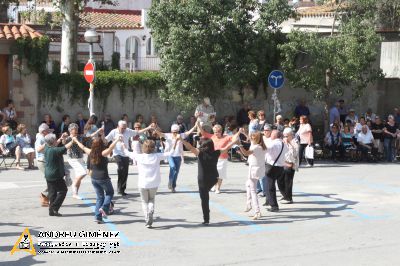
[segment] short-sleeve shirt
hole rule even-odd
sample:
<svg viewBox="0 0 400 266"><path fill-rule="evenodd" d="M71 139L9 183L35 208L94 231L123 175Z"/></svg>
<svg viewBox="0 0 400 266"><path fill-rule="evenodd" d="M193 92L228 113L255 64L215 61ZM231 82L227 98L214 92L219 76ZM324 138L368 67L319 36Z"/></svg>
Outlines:
<svg viewBox="0 0 400 266"><path fill-rule="evenodd" d="M211 186L215 184L219 175L217 168L218 158L219 158L221 153L219 150L215 150L215 151L211 153L207 153L202 151L199 152L198 157L198 183L200 187L207 187Z"/></svg>
<svg viewBox="0 0 400 266"><path fill-rule="evenodd" d="M63 178L65 174L64 165L63 155L67 150L64 146L60 147L49 147L47 145L44 151L45 165L45 177L47 181L52 181Z"/></svg>
<svg viewBox="0 0 400 266"><path fill-rule="evenodd" d="M205 132L204 135L205 138L212 139L212 140L214 144L214 149L217 150L221 150L221 149L226 147L232 140L232 136L224 136L221 138L219 138L213 134L212 134ZM226 159L230 156L226 153L220 153L220 159Z"/></svg>
<svg viewBox="0 0 400 266"><path fill-rule="evenodd" d="M371 131L369 131L365 134L362 132L359 133L357 137L357 141L360 143L366 144L370 144L373 143L374 138L373 137Z"/></svg>
<svg viewBox="0 0 400 266"><path fill-rule="evenodd" d="M1 135L0 139L0 143L4 145L5 146L14 142L16 142L15 138L11 135L8 135L4 134L2 135Z"/></svg>
<svg viewBox="0 0 400 266"><path fill-rule="evenodd" d="M387 131L393 134L396 133L398 127L396 126L398 125L391 126L390 124L386 123L385 127ZM386 133L383 134L384 138L388 139L392 139L394 138L393 136Z"/></svg>
<svg viewBox="0 0 400 266"><path fill-rule="evenodd" d="M39 161L44 161L44 151L40 152L37 151L38 147L43 145L44 143L45 145L45 139L43 135L41 134L37 134L36 137L35 145L35 149L36 159Z"/></svg>
<svg viewBox="0 0 400 266"><path fill-rule="evenodd" d="M255 120L250 121L248 129L249 131L249 136L252 132L253 133L258 131L258 119L253 119Z"/></svg>
<svg viewBox="0 0 400 266"><path fill-rule="evenodd" d="M105 157L101 156L101 159L99 163L97 164L91 164L90 160L90 156L89 155L87 162L87 168L92 171L91 178L98 180L103 180L110 179L108 172L108 159Z"/></svg>
<svg viewBox="0 0 400 266"><path fill-rule="evenodd" d="M130 157L134 159L137 163L138 171L138 188L156 188L160 185L161 181L160 166L160 161L166 159L169 153L156 153L148 154L144 153L140 154L134 153L130 153Z"/></svg>
<svg viewBox="0 0 400 266"><path fill-rule="evenodd" d="M18 145L22 148L29 147L31 147L31 139L29 135L27 133L25 136L20 133L16 136L16 137Z"/></svg>
<svg viewBox="0 0 400 266"><path fill-rule="evenodd" d="M177 144L175 139L173 139L173 134L171 133L165 133L164 136L166 140L166 151L170 152L172 157L179 157L183 155L183 145L181 141L177 141L179 142ZM181 133L182 134L179 134L182 139L186 138L185 134Z"/></svg>
<svg viewBox="0 0 400 266"><path fill-rule="evenodd" d="M298 132L297 132L300 138L300 144L308 144L310 136L308 132L312 132L312 128L311 128L310 124L306 123L308 124L300 124L300 126Z"/></svg>
<svg viewBox="0 0 400 266"><path fill-rule="evenodd" d="M72 159L84 158L83 157L83 153L82 151L76 143L73 143L71 147L68 151L68 156ZM68 137L65 142L68 143L73 140L72 139L71 137L70 137ZM78 141L82 142L82 139L80 137L76 137L78 138Z"/></svg>
<svg viewBox="0 0 400 266"><path fill-rule="evenodd" d="M379 124L373 123L371 129L372 130L384 130L382 129L386 126L382 123ZM374 137L374 139L377 139L382 140L383 138L383 131L379 133L372 132L372 133Z"/></svg>
<svg viewBox="0 0 400 266"><path fill-rule="evenodd" d="M265 150L259 145L257 145L251 144L249 151L250 151L254 152L250 155L249 154L248 160L249 166L264 166L265 164L266 148Z"/></svg>
<svg viewBox="0 0 400 266"><path fill-rule="evenodd" d="M125 147L125 149L122 148L122 145L119 141L116 145L113 151L113 156L118 156L128 157L128 153L127 155L126 150L129 146L129 140L131 137L135 137L138 133L138 131L127 128L126 128L123 134L122 134ZM106 140L109 142L113 141L121 134L118 129L114 129L106 136Z"/></svg>

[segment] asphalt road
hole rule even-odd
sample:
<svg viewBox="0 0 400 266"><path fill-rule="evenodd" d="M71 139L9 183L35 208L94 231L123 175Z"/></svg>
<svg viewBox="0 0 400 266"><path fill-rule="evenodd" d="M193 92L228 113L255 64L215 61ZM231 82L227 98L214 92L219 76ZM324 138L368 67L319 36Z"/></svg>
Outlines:
<svg viewBox="0 0 400 266"><path fill-rule="evenodd" d="M44 179L39 171L0 170L0 199L2 205L0 223L0 265L104 265L173 265L367 265L398 265L400 257L398 251L400 247L400 207L400 183L399 164L341 164L317 163L314 168L303 168L295 175L294 194L294 205L281 205L280 213L268 213L263 206L261 220L254 221L243 211L245 207L245 183L248 168L242 163L229 163L228 170L229 179L224 182L221 195L211 193L211 224L207 227L200 225L202 218L200 201L197 191L197 162L189 161L182 166L178 181L177 193L172 194L167 190L168 168L165 164L161 168L163 180L156 197L156 217L153 230L145 228L137 186L137 169L131 165L129 172L127 198L116 197L116 214L109 217L106 223L99 225L93 222L93 207L95 195L89 178L85 178L80 191L83 200L73 199L69 193L60 211L64 217L49 217L47 209L40 206L38 195L45 185ZM48 254L32 256L25 252L9 253L25 228L29 229L37 250L37 236L40 231L119 231L121 238L120 254ZM110 171L115 189L117 176L115 164L110 164Z"/></svg>

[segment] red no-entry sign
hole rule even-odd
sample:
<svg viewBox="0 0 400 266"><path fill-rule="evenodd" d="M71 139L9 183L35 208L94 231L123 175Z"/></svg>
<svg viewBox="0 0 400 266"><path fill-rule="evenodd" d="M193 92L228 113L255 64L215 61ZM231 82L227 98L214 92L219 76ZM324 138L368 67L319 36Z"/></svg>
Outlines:
<svg viewBox="0 0 400 266"><path fill-rule="evenodd" d="M93 63L88 62L85 66L84 69L84 75L85 79L88 83L92 83L94 81L95 75L94 67Z"/></svg>

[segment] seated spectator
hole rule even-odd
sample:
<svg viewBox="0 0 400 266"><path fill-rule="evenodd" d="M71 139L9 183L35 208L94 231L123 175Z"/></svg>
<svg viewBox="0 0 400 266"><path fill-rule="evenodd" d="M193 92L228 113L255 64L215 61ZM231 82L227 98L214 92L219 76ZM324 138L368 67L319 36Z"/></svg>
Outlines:
<svg viewBox="0 0 400 266"><path fill-rule="evenodd" d="M77 116L78 118L75 123L78 125L78 130L79 128L78 133L79 135L83 135L84 133L84 128L86 124L87 120L86 118L85 120L82 114L83 113L78 113Z"/></svg>
<svg viewBox="0 0 400 266"><path fill-rule="evenodd" d="M44 115L44 119L41 123L41 124L44 123L48 125L50 133L51 132L57 131L56 130L56 125L52 118L50 114L46 114Z"/></svg>
<svg viewBox="0 0 400 266"><path fill-rule="evenodd" d="M116 128L116 125L112 119L110 114L105 114L104 119L98 123L97 127L100 128L101 126L104 130L104 135L107 136L112 130Z"/></svg>
<svg viewBox="0 0 400 266"><path fill-rule="evenodd" d="M356 161L356 147L354 143L353 136L353 135L350 131L350 127L349 125L345 125L341 134L342 146L344 151L346 151L350 152L351 158L354 161Z"/></svg>
<svg viewBox="0 0 400 266"><path fill-rule="evenodd" d="M301 118L299 117L303 115L309 118L310 114L309 108L306 105L306 103L304 99L300 99L302 100L299 100L298 104L295 108L294 113L296 118Z"/></svg>
<svg viewBox="0 0 400 266"><path fill-rule="evenodd" d="M379 154L383 154L384 149L383 146L383 130L385 126L384 125L380 117L376 116L375 118L375 122L373 123L371 127L371 131L373 135L376 145Z"/></svg>
<svg viewBox="0 0 400 266"><path fill-rule="evenodd" d="M92 114L88 120L84 128L84 136L90 138L91 138L97 135L96 132L98 131L98 127L96 125L98 119L97 116L93 115Z"/></svg>
<svg viewBox="0 0 400 266"><path fill-rule="evenodd" d="M345 121L350 120L352 124L356 124L358 121L358 117L355 113L355 110L354 109L350 109L349 112L350 113L346 116Z"/></svg>
<svg viewBox="0 0 400 266"><path fill-rule="evenodd" d="M333 124L331 127L330 131L326 134L324 141L326 147L330 149L332 154L331 155L332 160L336 161L336 154L339 150L341 159L343 156L341 135L337 124Z"/></svg>
<svg viewBox="0 0 400 266"><path fill-rule="evenodd" d="M368 128L367 125L363 125L362 128L361 132L358 134L357 139L358 145L358 149L361 153L361 159L363 160L367 159L368 153L370 150L373 156L375 152L374 148L375 144L374 138L371 132Z"/></svg>
<svg viewBox="0 0 400 266"><path fill-rule="evenodd" d="M16 140L12 134L12 130L10 126L3 126L2 130L3 134L0 138L0 149L3 155L8 155L15 156L16 158L16 168L20 170L25 170L20 165L21 149Z"/></svg>
<svg viewBox="0 0 400 266"><path fill-rule="evenodd" d="M30 136L27 132L27 127L23 124L19 124L17 128L18 135L17 133L16 138L16 140L23 153L26 157L28 161L28 169L35 169L34 165L35 151L32 146L32 141Z"/></svg>
<svg viewBox="0 0 400 266"><path fill-rule="evenodd" d="M58 127L56 132L59 138L63 133L68 133L68 128L70 123L71 123L70 117L69 115L65 115L62 117L62 121Z"/></svg>
<svg viewBox="0 0 400 266"><path fill-rule="evenodd" d="M248 117L248 113L250 110L251 109L249 104L248 102L244 102L241 109L237 112L237 116L236 118L238 126L241 127L244 125L248 125L250 121L250 120Z"/></svg>
<svg viewBox="0 0 400 266"><path fill-rule="evenodd" d="M6 117L6 121L10 127L14 130L16 129L18 124L16 120L17 116L17 112L16 112L13 100L9 99L6 102L6 106L3 110L3 114L4 113Z"/></svg>
<svg viewBox="0 0 400 266"><path fill-rule="evenodd" d="M143 129L146 128L146 124L144 123L144 119L142 115L140 114L138 114L136 115L135 124L136 122L141 124L141 128Z"/></svg>
<svg viewBox="0 0 400 266"><path fill-rule="evenodd" d="M376 116L377 115L373 113L371 108L368 108L366 113L364 115L366 121L373 121L374 123Z"/></svg>
<svg viewBox="0 0 400 266"><path fill-rule="evenodd" d="M184 123L184 119L182 115L178 115L176 121L175 121L171 124L175 124L179 126L179 133L186 133L184 132L188 131L187 125Z"/></svg>
<svg viewBox="0 0 400 266"><path fill-rule="evenodd" d="M364 117L362 117L358 120L360 121L356 123L353 130L354 130L355 139L356 138L358 138L358 135L361 131L363 126L366 125L366 122ZM368 130L371 130L368 128L367 126Z"/></svg>
<svg viewBox="0 0 400 266"><path fill-rule="evenodd" d="M132 122L129 121L129 118L127 114L123 114L121 118L121 120L123 120L127 123L127 127L131 129L132 129Z"/></svg>
<svg viewBox="0 0 400 266"><path fill-rule="evenodd" d="M267 122L266 121L265 112L263 110L259 110L257 114L258 120L258 131L263 131L264 126Z"/></svg>

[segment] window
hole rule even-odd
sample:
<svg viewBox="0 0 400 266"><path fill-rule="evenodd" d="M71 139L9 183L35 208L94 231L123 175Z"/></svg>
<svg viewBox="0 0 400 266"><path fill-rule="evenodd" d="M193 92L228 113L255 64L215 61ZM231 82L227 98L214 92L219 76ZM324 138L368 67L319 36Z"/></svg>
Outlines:
<svg viewBox="0 0 400 266"><path fill-rule="evenodd" d="M146 55L151 55L152 53L152 39L151 37L149 38L148 39L146 47Z"/></svg>
<svg viewBox="0 0 400 266"><path fill-rule="evenodd" d="M133 59L135 60L138 56L139 49L139 45L138 41L135 37L131 36L126 41L125 58L128 59Z"/></svg>
<svg viewBox="0 0 400 266"><path fill-rule="evenodd" d="M120 42L118 37L114 37L114 52L118 52L119 54L120 50Z"/></svg>

